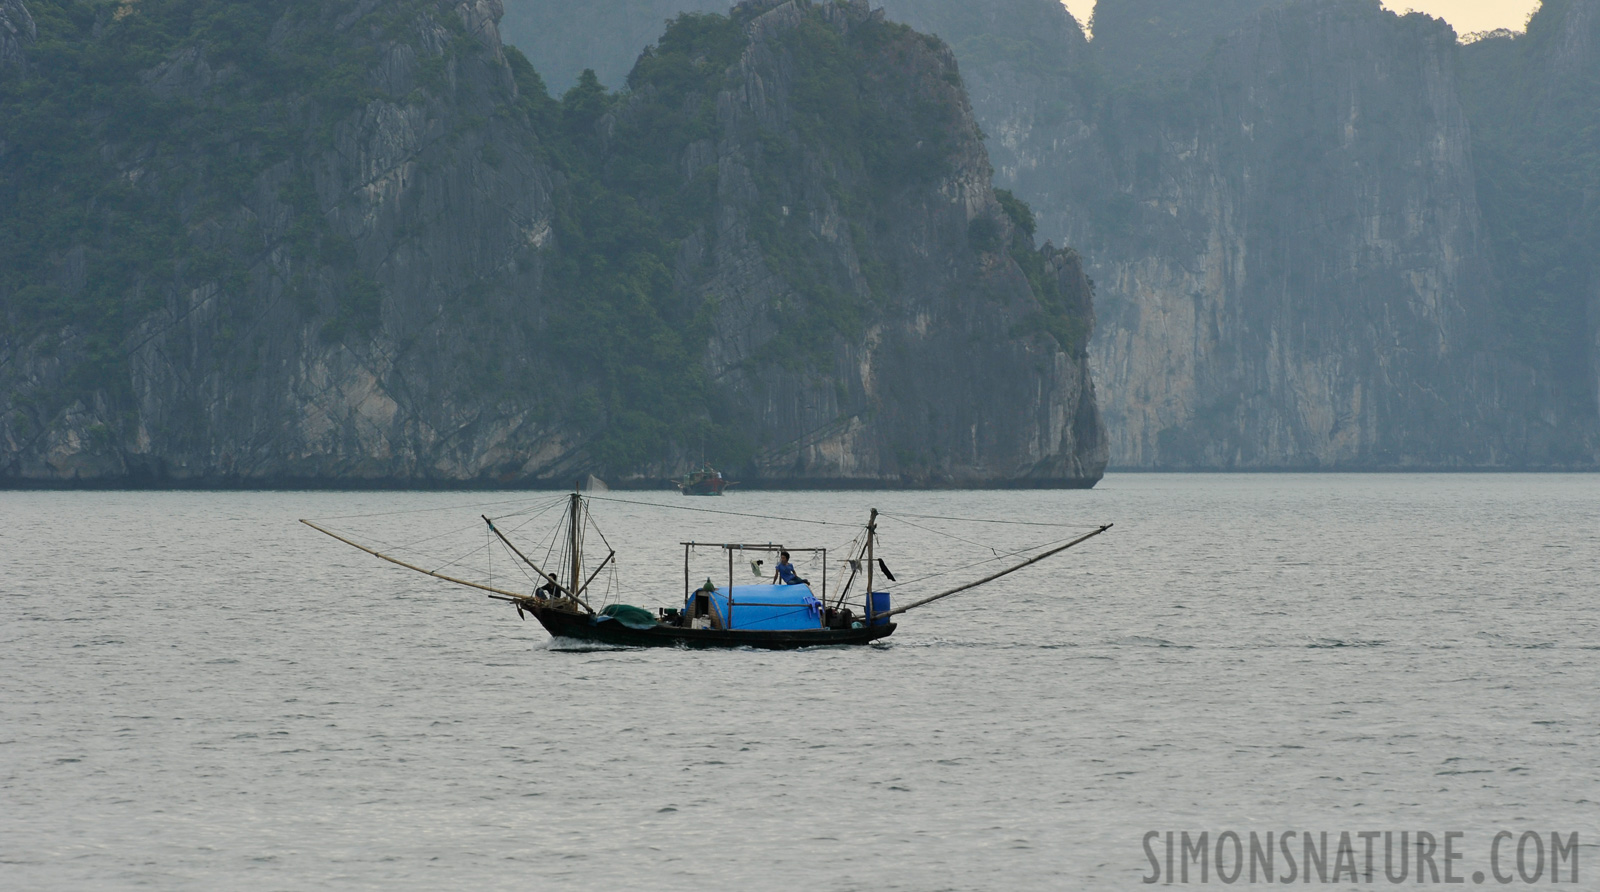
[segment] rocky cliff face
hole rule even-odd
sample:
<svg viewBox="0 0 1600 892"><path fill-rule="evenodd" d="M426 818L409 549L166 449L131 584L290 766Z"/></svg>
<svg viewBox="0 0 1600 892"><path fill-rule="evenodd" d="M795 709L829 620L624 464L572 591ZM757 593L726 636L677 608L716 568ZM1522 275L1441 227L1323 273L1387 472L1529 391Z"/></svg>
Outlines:
<svg viewBox="0 0 1600 892"><path fill-rule="evenodd" d="M708 349L709 368L742 415L762 419L757 467L769 480L800 475L846 480L881 478L885 471L917 480L979 482L985 479L1060 485L1098 478L1105 446L1084 358L1087 330L1051 333L1050 319L1089 319L1089 289L1075 254L1046 247L1041 257L1031 254L1031 238L998 203L990 184L991 171L947 47L885 23L863 3L807 6L778 3L750 23L751 41L717 99L719 139L694 150L716 165L720 205L712 274L704 286L721 308ZM793 343L770 308L798 301L798 315L822 313L827 305L866 307L858 323L842 329L842 347L803 371L773 358ZM856 63L854 78L872 88L855 120L857 145L807 140L807 129L826 124L819 104L840 101L831 89L819 94L815 81L836 41ZM1038 263L1032 286L1022 264Z"/></svg>
<svg viewBox="0 0 1600 892"><path fill-rule="evenodd" d="M1547 0L1522 35L1506 33L1479 40L1462 49L1463 92L1472 126L1478 189L1500 288L1501 319L1517 360L1535 372L1553 459L1577 467L1600 454L1600 234L1600 162L1594 155L1594 137L1600 118L1600 3L1593 0Z"/></svg>
<svg viewBox="0 0 1600 892"><path fill-rule="evenodd" d="M736 459L755 478L777 483L1092 485L1105 462L1105 443L1088 376L1089 287L1074 253L1032 249L1027 209L998 199L947 48L872 15L864 4L746 3L727 20L696 21L635 74L635 91L619 101L590 84L555 105L520 57L501 52L498 2L331 3L262 23L263 47L181 39L133 80L127 98L163 124L130 134L94 130L99 173L122 190L68 240L18 257L0 283L0 473L6 480L198 483L510 483L569 479L590 470L617 477L668 475L707 455ZM40 142L0 155L4 188L39 219L66 220L34 187L50 155ZM112 35L163 8L151 0L93 26ZM331 58L352 63L307 86L292 77Z"/></svg>
<svg viewBox="0 0 1600 892"><path fill-rule="evenodd" d="M37 29L30 13L20 0L0 0L0 76L5 76L4 71L7 67L21 68L25 61L24 48L37 38Z"/></svg>
<svg viewBox="0 0 1600 892"><path fill-rule="evenodd" d="M29 330L30 308L18 298L0 354L0 474L13 480L309 480L410 478L468 479L487 473L517 474L540 456L522 451L531 441L559 451L560 429L538 423L530 406L496 404L482 395L485 355L507 356L521 369L534 348L510 321L539 312L543 261L538 250L553 213L552 172L522 145L530 136L500 113L514 89L495 34L498 3L390 6L399 39L385 39L371 10L330 4L307 15L288 12L272 26L267 51L286 52L309 34L336 34L332 47L366 61L371 98L292 96L278 106L257 98L251 72L198 41L179 46L138 78L185 137L204 125L224 128L221 149L186 139L164 144L99 133L116 177L137 185L156 220L171 214L185 234L147 256L127 259L89 233L56 248L52 288L69 301L89 293L120 261L137 267L124 293L108 294L95 312L129 312L124 330L96 331L71 319L40 333ZM210 113L232 100L250 111L221 121ZM169 249L185 256L178 269L160 262ZM131 14L101 27L131 26L143 10ZM495 164L484 157L488 146L500 146Z"/></svg>
<svg viewBox="0 0 1600 892"><path fill-rule="evenodd" d="M1031 176L1051 150L1033 143L1034 132L1048 132L1086 118L1098 95L1099 80L1089 68L1090 49L1078 21L1056 0L993 0L983 3L967 3L960 0L885 0L884 9L890 17L949 40L958 57L964 83L987 139L986 144L996 171L996 181L1034 204L1065 185L1042 182ZM1060 232L1049 235L1063 245Z"/></svg>
<svg viewBox="0 0 1600 892"><path fill-rule="evenodd" d="M1593 467L1600 462L1600 373L1594 200L1600 177L1587 163L1600 84L1593 61L1597 0L1546 0L1527 37L1504 36L1457 48L1443 23L1384 12L1375 0L1100 0L1093 43L1057 0L883 0L888 17L945 37L953 47L1000 184L1034 205L1041 236L1082 249L1098 286L1103 318L1092 349L1117 464L1136 467L1283 468L1370 467ZM624 0L591 5L617 12Z"/></svg>
<svg viewBox="0 0 1600 892"><path fill-rule="evenodd" d="M1175 77L1183 80L1202 64L1221 39L1244 27L1263 9L1293 0L1097 0L1093 16L1094 54L1101 67L1115 79L1132 82Z"/></svg>
<svg viewBox="0 0 1600 892"><path fill-rule="evenodd" d="M1425 16L1397 17L1364 0L1275 8L1226 40L1185 90L1141 102L1112 103L1097 146L1061 179L1093 183L1090 192L1044 211L1045 232L1061 232L1093 253L1106 322L1094 353L1104 388L1118 396L1108 408L1117 461L1128 465L1230 467L1490 466L1511 461L1528 434L1523 426L1507 431L1500 411L1528 395L1530 382L1501 363L1490 301L1493 285L1475 195L1469 133L1455 89L1454 32Z"/></svg>
<svg viewBox="0 0 1600 892"><path fill-rule="evenodd" d="M1541 113L1549 119L1566 121L1573 147L1586 146L1592 150L1595 126L1600 124L1600 110L1594 102L1585 103L1581 129L1563 107L1562 98L1600 96L1600 1L1582 0L1570 5L1566 14L1552 28L1565 38L1550 62L1561 75L1563 90L1542 104ZM1600 166L1595 163L1592 151L1575 152L1588 163L1583 166L1583 202L1574 222L1578 247L1576 253L1589 258L1577 290L1581 306L1586 305L1588 323L1582 351L1587 354L1587 393L1580 389L1575 398L1585 401L1595 414L1587 417L1587 448L1580 451L1600 456Z"/></svg>
<svg viewBox="0 0 1600 892"><path fill-rule="evenodd" d="M946 41L958 56L965 87L988 137L987 147L1000 181L1015 189L1019 130L1040 119L1053 124L1069 119L1083 102L1081 82L1065 76L1081 68L1088 59L1088 44L1078 23L1057 0L884 0L880 5L889 18ZM585 68L592 68L604 84L619 84L641 51L655 39L660 20L684 13L726 11L727 0L608 0L579 4L534 0L508 0L503 32L507 41L525 52L537 68L562 90ZM1138 20L1127 16L1130 31L1137 31ZM1146 48L1134 54L1143 59L1148 53Z"/></svg>
<svg viewBox="0 0 1600 892"><path fill-rule="evenodd" d="M1071 63L1034 77L1042 92L993 102L985 81L1017 82L1013 63L963 65L979 116L1001 160L997 180L1030 201L1039 213L1041 233L1083 249L1098 287L1100 322L1092 352L1112 440L1112 464L1138 467L1287 468L1581 466L1595 457L1574 458L1570 433L1538 372L1508 349L1496 275L1477 197L1470 130L1461 106L1454 35L1442 22L1384 12L1374 0L1320 0L1265 8L1212 48L1192 75L1133 87L1118 83L1070 37L1057 55Z"/></svg>

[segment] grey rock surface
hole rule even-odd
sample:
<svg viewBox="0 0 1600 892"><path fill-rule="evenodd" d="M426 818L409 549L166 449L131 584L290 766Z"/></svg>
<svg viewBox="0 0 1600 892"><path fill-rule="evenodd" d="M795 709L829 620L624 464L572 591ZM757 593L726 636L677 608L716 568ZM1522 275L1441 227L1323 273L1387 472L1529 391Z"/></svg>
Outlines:
<svg viewBox="0 0 1600 892"><path fill-rule="evenodd" d="M1257 14L1268 7L1287 4L1296 0L1097 0L1093 13L1094 51L1097 62L1114 79L1125 83L1173 78L1186 79L1214 50L1218 41L1247 26Z"/></svg>
<svg viewBox="0 0 1600 892"><path fill-rule="evenodd" d="M6 67L21 67L26 63L25 48L37 39L37 30L35 22L22 0L0 0L0 77Z"/></svg>
<svg viewBox="0 0 1600 892"><path fill-rule="evenodd" d="M991 169L968 105L955 81L955 60L948 48L907 37L869 62L872 70L909 69L909 76L880 82L907 84L907 92L873 97L890 116L931 104L949 109L947 171L930 184L898 191L870 214L853 213L836 196L869 188L840 156L807 142L787 124L790 94L805 73L783 47L787 32L801 25L801 7L782 2L751 24L752 43L737 67L731 88L717 98L722 136L715 149L721 203L714 272L703 285L727 311L719 315L708 356L712 375L725 384L739 414L760 420L759 474L769 480L817 477L842 481L901 479L918 483L1009 483L1025 485L1079 485L1098 478L1105 461L1105 443L1085 358L1043 334L1017 335L1040 309L1015 261L999 252L975 251L968 235L975 219L993 220L1007 241L1014 235L991 190ZM768 305L795 299L767 267L750 234L752 219L776 199L788 219L805 221L790 231L820 252L836 253L832 287L874 307L861 337L845 342L824 367L798 376L781 364L750 361L785 349L782 332L772 330ZM1045 248L1049 272L1077 302L1075 312L1090 318L1089 288L1075 254ZM865 2L822 7L835 27L847 31L873 19ZM777 162L753 151L758 133L776 131L801 154ZM893 286L876 290L863 268L863 249L882 258Z"/></svg>
<svg viewBox="0 0 1600 892"><path fill-rule="evenodd" d="M1295 4L1269 4L1209 49L1194 72L1136 88L1107 79L1101 51L1075 35L1056 40L1057 67L963 56L963 73L997 165L997 182L1034 204L1043 236L1078 247L1097 286L1099 323L1091 354L1117 466L1175 468L1593 467L1600 459L1592 409L1577 411L1538 361L1509 349L1503 314L1520 312L1514 295L1502 292L1478 197L1470 127L1462 110L1455 34L1443 23L1419 15L1395 16L1373 0L1313 0ZM1575 34L1561 43L1578 59L1585 40ZM1592 330L1580 312L1567 324Z"/></svg>
<svg viewBox="0 0 1600 892"><path fill-rule="evenodd" d="M1600 161L1593 150L1600 116L1600 3L1595 0L1552 0L1543 4L1524 33L1501 32L1483 36L1462 48L1463 93L1473 125L1473 148L1479 197L1501 287L1501 317L1519 361L1533 369L1539 383L1538 410L1544 417L1552 452L1575 466L1600 454L1600 216L1600 206L1592 198L1600 188Z"/></svg>
<svg viewBox="0 0 1600 892"><path fill-rule="evenodd" d="M1085 192L1041 208L1042 230L1071 238L1092 254L1105 323L1093 351L1104 388L1117 396L1107 407L1118 464L1167 467L1489 467L1516 462L1523 432L1494 423L1532 394L1532 380L1499 362L1491 299L1494 286L1475 195L1469 132L1455 89L1453 31L1423 16L1401 19L1361 0L1271 9L1225 40L1189 87L1167 101L1114 104L1109 115L1085 126L1098 134L1082 154L1057 153L1055 181L1085 183Z"/></svg>
<svg viewBox="0 0 1600 892"><path fill-rule="evenodd" d="M508 77L493 53L449 56L447 88L426 100L378 99L327 125L326 138L309 157L284 161L260 175L238 204L219 210L204 185L186 193L184 215L196 221L193 239L222 251L249 251L248 264L234 281L192 281L166 292L161 308L140 321L125 340L129 381L108 381L95 395L57 411L50 396L67 388L66 374L88 346L72 326L28 344L0 344L0 446L0 475L18 481L204 482L469 479L489 474L515 475L542 456L521 451L532 440L558 450L562 433L534 422L528 407L487 405L466 381L479 369L473 358L489 351L520 357L531 352L505 318L537 310L542 262L535 247L550 225L552 173L521 147L523 135L495 111L503 107ZM321 218L382 296L381 322L369 338L329 339L319 322L347 296L351 270L321 266L295 245L293 230L306 217ZM150 90L202 100L219 77L198 54L184 50L146 74ZM408 44L384 42L381 66L401 97L410 92L418 64ZM172 171L146 162L136 147L114 145L129 178L157 187ZM448 36L437 22L419 18L420 43L443 47ZM308 185L311 207L292 207L283 190L299 178ZM490 142L507 146L499 165L486 163L481 149ZM485 4L463 4L454 11L469 23ZM467 295L491 289L499 299L473 306ZM73 247L62 284L68 291L83 286L70 273ZM279 39L313 23L298 22L279 29Z"/></svg>
<svg viewBox="0 0 1600 892"><path fill-rule="evenodd" d="M883 0L888 17L940 35L953 47L995 171L995 181L1034 205L1041 238L1078 248L1098 288L1101 322L1091 349L1115 465L1150 468L1414 468L1593 467L1600 463L1600 279L1587 271L1557 324L1580 334L1581 373L1508 343L1508 318L1525 312L1519 283L1488 237L1507 215L1485 216L1482 169L1461 106L1461 51L1442 22L1385 12L1375 0L1105 0L1095 43L1055 0ZM556 85L592 64L616 83L665 17L717 8L713 0L607 0L583 5L509 0L507 31L539 60L559 58ZM1562 116L1576 97L1594 94L1597 0L1551 0L1555 39L1522 48L1545 91L1523 98L1531 114ZM1553 227L1582 242L1592 215L1581 207Z"/></svg>
<svg viewBox="0 0 1600 892"><path fill-rule="evenodd" d="M162 300L126 337L127 377L59 404L93 345L72 324L25 342L0 334L0 478L10 482L187 485L508 485L567 482L591 471L623 483L678 474L699 460L693 443L634 467L605 467L588 448L592 432L574 408L578 374L552 361L550 320L565 307L548 271L564 249L556 220L569 187L544 154L535 123L516 109L516 84L496 38L497 2L481 0L438 7L458 20L479 47L465 50L437 14L414 17L404 40L373 31L370 78L384 90L352 111L336 114L297 99L313 151L268 167L232 205L206 192L206 179L183 192L191 239L240 260L233 276L144 281ZM1106 443L1087 366L1090 289L1074 252L1001 249L1019 237L990 187L990 168L946 47L905 32L855 62L893 86L866 98L884 116L935 108L945 123L937 177L886 191L865 180L856 158L794 125L797 67L785 37L812 15L791 2L750 7L749 43L715 101L717 134L682 148L684 180L714 168L716 226L684 241L674 279L680 298L715 308L704 362L722 413L757 444L749 481L773 484L1092 486L1106 464ZM798 353L780 321L811 309L811 287L787 277L754 232L777 219L834 291L863 307L860 327ZM143 74L147 90L201 104L217 84L245 74L181 50ZM1042 306L1016 256L1036 257L1085 337L1066 344L1040 327ZM136 146L108 144L125 178L156 189L185 158L151 158ZM864 3L822 9L823 25L842 35L878 22ZM63 245L55 287L82 290L93 253ZM312 220L348 255L335 263L301 245ZM272 33L282 41L319 22L287 15ZM349 315L362 294L371 296L369 321Z"/></svg>

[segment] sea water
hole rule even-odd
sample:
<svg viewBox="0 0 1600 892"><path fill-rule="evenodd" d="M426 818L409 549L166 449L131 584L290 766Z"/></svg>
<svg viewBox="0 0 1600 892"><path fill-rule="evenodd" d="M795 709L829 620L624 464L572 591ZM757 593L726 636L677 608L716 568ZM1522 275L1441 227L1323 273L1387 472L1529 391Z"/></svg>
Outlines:
<svg viewBox="0 0 1600 892"><path fill-rule="evenodd" d="M1165 833L1236 832L1458 832L1456 875L1484 869L1495 832L1580 833L1581 885L1600 881L1600 476L1112 475L1093 491L740 493L714 500L616 491L593 503L586 566L617 552L588 594L653 608L682 598L685 540L829 547L828 559L796 557L801 574L836 591L869 507L884 511L878 551L898 581L879 584L900 604L1006 567L1012 554L1112 521L1112 531L1006 579L904 615L894 636L878 646L793 652L592 649L555 641L505 603L378 561L295 522L302 516L438 568L520 591L532 586L477 516L489 513L535 561L556 560L560 493L0 493L0 886L9 889L1134 889L1163 871ZM728 576L725 551L693 548L690 583ZM735 581L753 581L752 552L735 554Z"/></svg>

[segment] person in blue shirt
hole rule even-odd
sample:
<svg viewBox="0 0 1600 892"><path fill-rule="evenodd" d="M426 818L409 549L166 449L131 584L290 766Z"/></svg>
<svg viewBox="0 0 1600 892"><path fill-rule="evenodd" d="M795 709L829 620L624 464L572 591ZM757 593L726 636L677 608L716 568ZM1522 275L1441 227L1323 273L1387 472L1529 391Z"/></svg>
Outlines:
<svg viewBox="0 0 1600 892"><path fill-rule="evenodd" d="M785 585L809 584L808 580L799 578L791 562L791 557L788 551L780 552L780 561L776 567L776 580Z"/></svg>

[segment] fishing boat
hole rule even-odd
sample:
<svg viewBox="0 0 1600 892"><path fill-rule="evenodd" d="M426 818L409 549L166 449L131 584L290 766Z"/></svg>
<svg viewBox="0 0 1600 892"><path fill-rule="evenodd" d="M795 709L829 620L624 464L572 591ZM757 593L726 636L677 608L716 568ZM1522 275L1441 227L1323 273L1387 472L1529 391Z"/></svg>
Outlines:
<svg viewBox="0 0 1600 892"><path fill-rule="evenodd" d="M479 515L491 535L528 570L537 587L527 593L445 574L379 551L306 518L300 523L380 559L445 581L485 591L488 597L510 603L522 618L533 617L555 638L608 646L647 647L792 649L825 646L868 644L891 636L897 628L896 616L993 581L1062 552L1112 528L1106 523L985 577L894 607L890 592L879 589L880 582L896 580L877 548L879 512L873 508L843 563L848 570L844 583L829 590L827 547L768 543L684 541L683 595L672 597L672 606L650 610L617 602L596 609L589 594L591 584L617 557L607 543L607 554L586 575L584 561L591 498L576 490L567 497L562 525L552 540L553 561L535 562L488 515ZM765 576L766 558L808 553L822 572L817 585L796 577L791 564L785 578ZM726 578L695 583L690 559L707 549L724 551ZM738 570L746 565L761 581L737 585Z"/></svg>
<svg viewBox="0 0 1600 892"><path fill-rule="evenodd" d="M720 472L707 464L697 471L687 474L673 482L684 496L721 496L729 488L738 484L734 481L730 481Z"/></svg>

